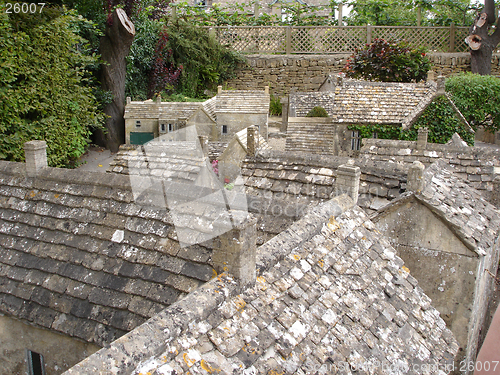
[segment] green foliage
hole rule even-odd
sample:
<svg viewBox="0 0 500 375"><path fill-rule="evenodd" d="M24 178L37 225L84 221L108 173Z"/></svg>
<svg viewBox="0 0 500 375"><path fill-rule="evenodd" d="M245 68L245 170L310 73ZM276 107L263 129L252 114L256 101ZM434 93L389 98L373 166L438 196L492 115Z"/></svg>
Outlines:
<svg viewBox="0 0 500 375"><path fill-rule="evenodd" d="M456 113L449 103L445 96L440 96L433 101L410 129L402 132L400 139L405 140L410 140L417 141L418 128L425 127L429 128L428 141L432 143L439 143L443 144L449 141L455 132L459 134L462 139L470 145L474 146L474 134L470 133L465 126L459 119Z"/></svg>
<svg viewBox="0 0 500 375"><path fill-rule="evenodd" d="M323 107L317 106L315 107L307 113L306 117L329 117L328 113L327 112Z"/></svg>
<svg viewBox="0 0 500 375"><path fill-rule="evenodd" d="M349 58L347 63L343 70L349 78L360 78L373 81L392 82L418 82L424 80L431 66L430 62L426 55L424 48L409 48L405 42L389 42L382 39L377 39L364 50L358 50Z"/></svg>
<svg viewBox="0 0 500 375"><path fill-rule="evenodd" d="M449 141L455 132L459 134L463 140L473 147L474 143L474 134L470 133L466 125L461 122L456 113L445 96L440 96L433 101L410 129L402 130L398 127L387 125L352 125L347 128L359 131L361 138L372 138L376 132L377 138L384 139L406 140L417 141L418 129L422 127L427 127L429 131L428 136L428 141L432 143L439 143L443 144Z"/></svg>
<svg viewBox="0 0 500 375"><path fill-rule="evenodd" d="M0 15L0 66L0 141L0 158L12 161L24 161L24 142L41 138L47 142L48 163L52 166L72 166L85 150L92 127L98 127L104 118L96 112L97 104L89 83L87 67L96 63L97 57L85 55L86 42L76 34L83 20L70 13L62 14L59 8L46 13L47 17L36 23L31 19L32 14L10 16L2 11ZM4 1L0 0L0 9L3 9Z"/></svg>
<svg viewBox="0 0 500 375"><path fill-rule="evenodd" d="M176 67L182 66L182 73L175 92L191 97L203 97L206 89L213 90L221 83L233 77L237 64L244 61L243 57L237 53L222 46L203 29L196 27L189 23L179 19L176 23L167 25L168 41L168 46L172 50L171 63Z"/></svg>
<svg viewBox="0 0 500 375"><path fill-rule="evenodd" d="M360 138L372 138L376 134L376 138L383 139L399 139L400 135L400 128L395 126L387 125L383 125L374 124L370 125L351 125L347 128L350 130L358 131Z"/></svg>
<svg viewBox="0 0 500 375"><path fill-rule="evenodd" d="M346 3L352 6L351 12L346 19L347 23L352 26L369 24L377 26L413 26L417 25L417 8L420 7L422 17L421 26L449 26L452 22L457 26L470 26L472 23L477 11L483 6L479 1L459 0L415 0L407 2L403 2L395 0L353 0Z"/></svg>
<svg viewBox="0 0 500 375"><path fill-rule="evenodd" d="M205 7L195 6L191 6L188 1L185 1L177 3L178 14L187 21L199 26L217 26L228 25L235 26L242 25L249 26L290 25L298 26L329 25L336 24L336 20L333 19L334 10L337 5L338 1L331 1L329 5L312 6L290 1L282 0L275 3L274 7L279 8L281 13L288 16L282 17L276 14L268 14L261 11L256 18L253 14L256 4L256 0L246 2L240 2L233 4L213 4L208 13ZM318 16L318 12L325 13L325 10L329 15L326 17Z"/></svg>
<svg viewBox="0 0 500 375"><path fill-rule="evenodd" d="M489 75L485 76L469 73L463 73L446 79L446 88L455 103L469 123L475 130L480 126L484 126L486 130L492 132L500 130L500 78Z"/></svg>
<svg viewBox="0 0 500 375"><path fill-rule="evenodd" d="M282 112L282 107L279 96L274 96L272 93L270 97L270 102L269 111L270 115L279 116L281 116Z"/></svg>

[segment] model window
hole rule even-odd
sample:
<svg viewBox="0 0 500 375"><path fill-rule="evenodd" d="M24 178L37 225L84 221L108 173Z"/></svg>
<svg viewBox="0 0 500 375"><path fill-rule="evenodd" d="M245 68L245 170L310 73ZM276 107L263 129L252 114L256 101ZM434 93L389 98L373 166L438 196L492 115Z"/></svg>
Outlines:
<svg viewBox="0 0 500 375"><path fill-rule="evenodd" d="M28 373L30 375L45 375L45 367L43 357L42 355L33 351L29 350L26 351L27 355Z"/></svg>
<svg viewBox="0 0 500 375"><path fill-rule="evenodd" d="M226 125L222 125L222 134L228 134L228 126Z"/></svg>
<svg viewBox="0 0 500 375"><path fill-rule="evenodd" d="M141 126L141 122L142 121L138 120L136 122L136 128L140 128Z"/></svg>
<svg viewBox="0 0 500 375"><path fill-rule="evenodd" d="M170 123L168 125L168 132L173 132L174 130L174 125Z"/></svg>
<svg viewBox="0 0 500 375"><path fill-rule="evenodd" d="M166 131L166 125L162 123L161 126L160 131L163 133L167 132Z"/></svg>
<svg viewBox="0 0 500 375"><path fill-rule="evenodd" d="M351 150L360 150L361 144L361 139L358 131L352 131L351 138Z"/></svg>

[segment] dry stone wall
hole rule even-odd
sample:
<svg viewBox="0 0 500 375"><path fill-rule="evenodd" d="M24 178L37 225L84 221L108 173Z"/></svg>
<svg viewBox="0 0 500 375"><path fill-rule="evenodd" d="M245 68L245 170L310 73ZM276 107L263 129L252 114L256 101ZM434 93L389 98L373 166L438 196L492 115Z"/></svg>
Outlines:
<svg viewBox="0 0 500 375"><path fill-rule="evenodd" d="M241 89L256 89L269 85L271 92L276 95L285 95L293 90L302 91L317 91L329 73L340 73L350 54L336 54L334 55L247 55L247 63L240 64L236 73L236 77L226 82L228 88ZM429 55L435 72L447 76L470 70L470 53L435 53ZM492 74L500 77L500 54L495 54L492 59Z"/></svg>

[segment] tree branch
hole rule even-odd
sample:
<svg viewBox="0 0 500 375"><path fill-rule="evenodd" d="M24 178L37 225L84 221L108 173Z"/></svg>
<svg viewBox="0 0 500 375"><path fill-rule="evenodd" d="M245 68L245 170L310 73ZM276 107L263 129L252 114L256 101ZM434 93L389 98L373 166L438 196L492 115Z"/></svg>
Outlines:
<svg viewBox="0 0 500 375"><path fill-rule="evenodd" d="M494 32L490 37L490 39L492 43L495 47L500 43L500 17L497 23L497 26Z"/></svg>

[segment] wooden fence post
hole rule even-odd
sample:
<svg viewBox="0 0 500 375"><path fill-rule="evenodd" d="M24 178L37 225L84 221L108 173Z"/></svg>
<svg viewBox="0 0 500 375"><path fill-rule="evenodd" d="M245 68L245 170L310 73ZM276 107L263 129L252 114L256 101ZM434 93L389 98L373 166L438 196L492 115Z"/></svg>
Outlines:
<svg viewBox="0 0 500 375"><path fill-rule="evenodd" d="M456 32L456 28L454 23L452 22L450 26L450 47L449 52L455 52L455 46Z"/></svg>
<svg viewBox="0 0 500 375"><path fill-rule="evenodd" d="M367 24L367 44L371 44L372 42L372 26L369 24Z"/></svg>
<svg viewBox="0 0 500 375"><path fill-rule="evenodd" d="M286 54L289 55L292 53L291 42L291 26L288 26L286 29Z"/></svg>

